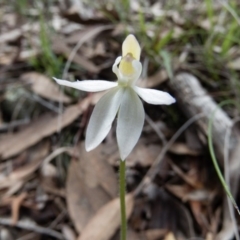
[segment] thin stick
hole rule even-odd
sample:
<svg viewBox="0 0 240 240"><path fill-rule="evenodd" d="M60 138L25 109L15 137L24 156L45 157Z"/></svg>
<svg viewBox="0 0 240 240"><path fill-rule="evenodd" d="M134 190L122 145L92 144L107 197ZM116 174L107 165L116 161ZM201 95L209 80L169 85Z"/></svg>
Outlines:
<svg viewBox="0 0 240 240"><path fill-rule="evenodd" d="M125 197L125 190L126 186L125 179L125 171L126 167L125 166L125 162L124 160L120 160L120 169L119 173L120 177L119 181L120 185L120 200L121 218L121 240L126 240L126 231L127 227L126 220L126 214Z"/></svg>

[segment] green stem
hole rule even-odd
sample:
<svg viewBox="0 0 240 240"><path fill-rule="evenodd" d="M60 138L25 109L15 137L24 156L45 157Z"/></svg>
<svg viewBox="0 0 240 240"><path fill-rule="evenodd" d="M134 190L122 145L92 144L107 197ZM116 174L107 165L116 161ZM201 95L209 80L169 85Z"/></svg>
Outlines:
<svg viewBox="0 0 240 240"><path fill-rule="evenodd" d="M127 227L126 216L125 196L125 189L126 185L125 180L125 160L120 160L120 181L119 179L120 187L120 200L121 218L121 240L126 240L126 231Z"/></svg>

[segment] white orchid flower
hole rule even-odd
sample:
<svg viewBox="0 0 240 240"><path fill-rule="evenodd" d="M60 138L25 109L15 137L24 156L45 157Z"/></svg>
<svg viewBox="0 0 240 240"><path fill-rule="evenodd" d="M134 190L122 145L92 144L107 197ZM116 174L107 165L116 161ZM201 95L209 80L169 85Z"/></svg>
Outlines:
<svg viewBox="0 0 240 240"><path fill-rule="evenodd" d="M117 76L118 80L117 82L111 82L103 80L88 80L73 82L54 78L58 84L89 92L96 92L110 89L99 101L96 105L91 116L87 129L85 142L87 152L97 147L105 138L109 132L116 116L118 114L116 135L121 159L124 161L133 149L140 137L143 128L145 116L144 108L139 96L148 103L153 104L164 104L168 105L174 103L175 99L169 94L165 92L156 90L143 88L135 86L136 82L140 77L142 70L142 65L140 62L140 57L141 49L139 44L134 35L129 34L123 43L122 48L122 56L118 57L113 65L112 70Z"/></svg>

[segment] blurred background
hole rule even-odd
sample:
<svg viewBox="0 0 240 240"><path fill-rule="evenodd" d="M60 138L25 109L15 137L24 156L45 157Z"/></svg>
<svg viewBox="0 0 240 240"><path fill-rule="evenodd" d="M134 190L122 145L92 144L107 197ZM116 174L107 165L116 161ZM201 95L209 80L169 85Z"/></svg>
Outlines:
<svg viewBox="0 0 240 240"><path fill-rule="evenodd" d="M216 160L237 204L239 200L240 151L238 126L240 105L240 2L236 0L186 0L152 1L124 0L120 1L48 0L1 0L0 5L0 240L7 240L115 240L119 239L119 227L118 176L119 156L115 136L116 122L102 145L87 154L84 148L85 132L92 110L103 93L86 93L70 88L59 87L51 77L70 80L99 79L115 81L116 77L111 69L116 57L121 55L121 44L129 32L135 35L142 48L141 61L143 65L142 75L137 85L167 91L176 98L177 102L170 106L157 106L144 103L146 119L140 140L127 160L127 184L128 240L184 240L188 239L221 240L239 239L239 216L223 188L212 160ZM220 103L222 107L216 111Z"/></svg>

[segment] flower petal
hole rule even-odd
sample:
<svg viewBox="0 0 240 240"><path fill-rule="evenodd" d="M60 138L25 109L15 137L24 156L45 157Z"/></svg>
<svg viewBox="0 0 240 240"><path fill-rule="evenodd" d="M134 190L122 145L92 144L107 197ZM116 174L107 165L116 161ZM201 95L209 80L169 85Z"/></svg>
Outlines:
<svg viewBox="0 0 240 240"><path fill-rule="evenodd" d="M124 41L122 47L122 55L123 57L130 53L131 53L133 57L137 60L140 60L141 49L139 44L137 40L134 35L130 34L131 35L128 35L126 39Z"/></svg>
<svg viewBox="0 0 240 240"><path fill-rule="evenodd" d="M93 149L99 145L107 135L111 128L112 124L113 121L118 111L124 91L124 89L122 88L118 88L116 87L105 94L99 101L96 105L91 116L91 117L87 128L85 146L86 144L86 150L89 151Z"/></svg>
<svg viewBox="0 0 240 240"><path fill-rule="evenodd" d="M122 58L120 55L119 57L117 57L112 67L112 70L117 76L119 79L119 72L118 65L120 62Z"/></svg>
<svg viewBox="0 0 240 240"><path fill-rule="evenodd" d="M135 74L133 80L133 84L137 83L135 82L140 78L142 71L142 65L140 61L134 60L132 63L132 65L135 70Z"/></svg>
<svg viewBox="0 0 240 240"><path fill-rule="evenodd" d="M71 87L80 90L88 92L94 92L103 91L117 86L117 82L113 82L101 80L90 80L78 81L72 82L55 78L53 78L57 83L61 85Z"/></svg>
<svg viewBox="0 0 240 240"><path fill-rule="evenodd" d="M176 102L175 98L172 97L169 93L162 91L151 89L142 88L138 87L135 86L134 89L139 96L145 101L148 103L156 105L161 104L169 105Z"/></svg>
<svg viewBox="0 0 240 240"><path fill-rule="evenodd" d="M122 160L125 160L127 156L128 156L136 144L141 134L142 129L143 127L145 115L142 103L138 96L137 95L132 88L126 88L126 89L122 98L122 102L120 108L118 116L117 129L117 140L119 148L120 154Z"/></svg>

